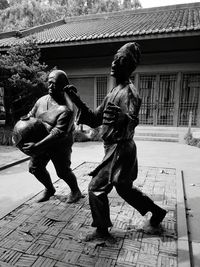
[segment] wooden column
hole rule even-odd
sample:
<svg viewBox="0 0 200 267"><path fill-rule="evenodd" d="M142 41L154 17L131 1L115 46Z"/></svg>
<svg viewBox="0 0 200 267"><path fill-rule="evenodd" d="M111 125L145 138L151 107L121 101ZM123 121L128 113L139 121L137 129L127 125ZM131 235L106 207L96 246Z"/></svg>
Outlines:
<svg viewBox="0 0 200 267"><path fill-rule="evenodd" d="M173 126L177 127L178 126L178 122L179 108L179 104L181 89L181 73L180 71L177 75L177 81L176 88L174 94L174 111Z"/></svg>

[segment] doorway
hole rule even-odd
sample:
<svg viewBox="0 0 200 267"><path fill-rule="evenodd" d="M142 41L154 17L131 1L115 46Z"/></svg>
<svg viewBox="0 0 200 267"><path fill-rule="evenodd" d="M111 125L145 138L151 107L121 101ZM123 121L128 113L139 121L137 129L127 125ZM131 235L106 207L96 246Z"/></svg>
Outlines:
<svg viewBox="0 0 200 267"><path fill-rule="evenodd" d="M140 122L141 124L157 126L161 125L164 126L169 125L173 125L174 119L174 99L176 84L176 74L158 74L154 75L139 75L139 92L142 99L142 103L139 116Z"/></svg>

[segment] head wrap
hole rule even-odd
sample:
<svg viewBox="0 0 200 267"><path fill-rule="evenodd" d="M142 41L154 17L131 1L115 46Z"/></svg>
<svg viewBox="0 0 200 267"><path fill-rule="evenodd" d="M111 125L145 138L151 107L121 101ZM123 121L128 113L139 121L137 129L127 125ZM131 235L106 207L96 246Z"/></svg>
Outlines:
<svg viewBox="0 0 200 267"><path fill-rule="evenodd" d="M119 53L123 56L129 56L130 59L134 65L135 66L137 66L140 62L141 54L139 45L135 42L130 42L132 43L128 43L122 46L118 51L118 53Z"/></svg>

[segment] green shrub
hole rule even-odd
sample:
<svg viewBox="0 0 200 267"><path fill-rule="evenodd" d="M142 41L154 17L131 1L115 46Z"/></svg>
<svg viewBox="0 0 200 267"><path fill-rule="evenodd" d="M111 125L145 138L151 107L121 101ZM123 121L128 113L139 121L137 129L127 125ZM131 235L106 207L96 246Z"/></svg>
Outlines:
<svg viewBox="0 0 200 267"><path fill-rule="evenodd" d="M101 132L101 127L96 127L98 128L91 129L90 132L90 137L91 141L102 141Z"/></svg>
<svg viewBox="0 0 200 267"><path fill-rule="evenodd" d="M12 128L8 127L0 127L0 145L4 145L9 146L13 145L12 140Z"/></svg>
<svg viewBox="0 0 200 267"><path fill-rule="evenodd" d="M74 142L83 142L90 141L90 139L85 131L83 131L76 129L74 132Z"/></svg>
<svg viewBox="0 0 200 267"><path fill-rule="evenodd" d="M74 133L74 141L77 142L95 141L102 141L101 134L101 127L96 128L92 129L93 128L86 130L82 130L79 128L76 129Z"/></svg>
<svg viewBox="0 0 200 267"><path fill-rule="evenodd" d="M192 134L191 133L187 133L184 137L184 139L187 145L188 144L189 144L193 138Z"/></svg>
<svg viewBox="0 0 200 267"><path fill-rule="evenodd" d="M0 87L2 87L4 92L3 95L3 100L5 112L5 125L13 126L18 121L20 117L28 113L38 98L47 93L47 80L48 74L47 67L44 63L40 63L40 49L37 44L34 38L26 38L23 43L18 44L14 44L8 49L6 54L0 54Z"/></svg>
<svg viewBox="0 0 200 267"><path fill-rule="evenodd" d="M200 148L200 139L197 143L197 147Z"/></svg>
<svg viewBox="0 0 200 267"><path fill-rule="evenodd" d="M187 133L184 138L184 139L186 143L187 144L191 146L195 146L200 148L200 139L196 138L193 137L192 133Z"/></svg>

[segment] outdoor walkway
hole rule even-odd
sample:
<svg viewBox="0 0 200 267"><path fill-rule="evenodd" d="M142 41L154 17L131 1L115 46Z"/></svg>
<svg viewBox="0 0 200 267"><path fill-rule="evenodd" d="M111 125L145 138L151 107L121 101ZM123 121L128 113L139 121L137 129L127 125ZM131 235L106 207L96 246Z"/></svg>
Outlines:
<svg viewBox="0 0 200 267"><path fill-rule="evenodd" d="M115 266L138 266L142 267L147 266L155 267L150 260L147 265L139 264L139 253L144 249L144 254L150 254L143 246L147 239L152 245L154 240L164 240L164 244L168 246L168 242L176 245L176 253L171 254L172 258L168 262L168 258L163 258L162 264L160 256L156 256L152 248L153 259L157 257L157 266L177 266L178 261L178 267L200 267L200 233L199 229L200 219L199 204L200 206L200 185L199 181L200 167L200 149L180 143L164 142L142 141L136 141L140 168L139 178L135 182L140 188L148 193L153 194L153 198L165 208L169 205L161 201L161 195L166 196L168 201L174 194L173 190L167 190L167 195L160 190L156 191L162 183L158 181L154 183L155 188L150 192L151 187L148 183L151 179L140 185L142 170L153 169L162 177L166 178L166 182L170 180L171 175L165 174L165 170L174 170L175 174L176 186L174 189L176 193L175 213L172 217L171 209L163 223L164 232L152 236L144 234L140 229L135 230L135 225L139 227L142 222L142 217L127 206L112 206L112 198L110 203L111 207L112 218L116 218L114 212L119 212L118 216L122 216L125 207L129 208L129 213L123 217L124 229L120 230L115 229L115 219L113 219L114 226L111 230L111 233L121 238L121 242L118 256L119 262L111 260L108 262L115 262ZM29 260L24 262L20 265L22 258L19 258L26 255L25 249L22 251L13 247L8 244L14 244L13 234L19 232L20 224L24 226L28 217L22 214L27 208L37 215L37 211L44 217L49 212L45 209L54 210L61 209L61 213L66 217L66 221L56 222L56 225L60 225L60 233L55 237L59 238L62 231L70 223L66 214L70 210L75 212L72 216L72 225L79 222L73 219L78 215L74 214L86 206L88 211L87 188L90 179L87 175L83 176L82 171L87 174L89 170L88 164L100 162L103 157L103 146L101 142L87 142L85 143L75 143L73 147L72 158L72 167L82 166L83 161L87 162L83 170L77 167L76 172L82 172L78 176L86 197L74 205L69 205L65 203L65 199L67 192L67 186L61 185L61 181L56 182L60 191L57 192L58 199L54 199L44 204L35 204L36 196L43 188L28 171L28 162L21 162L25 155L14 147L0 147L0 194L0 221L0 259L0 266L27 266L31 266ZM141 243L138 243L137 250L133 255L138 262L131 265L126 262L119 265L120 260L119 256L126 252L124 248L127 239L131 231L139 236L138 239ZM44 250L39 257L49 258L41 266L51 267L51 261L56 266L82 266L76 264L68 263L45 256ZM167 239L168 235L168 224L174 216L175 229L173 239ZM77 246L81 244L86 248L96 246L94 243L82 243L74 238L70 243L75 242ZM54 182L59 180L51 163L48 167ZM101 258L102 254L98 254L99 250L106 250L109 246L101 246L97 245L95 252L97 256ZM88 225L88 231L92 230L89 221L91 219L89 210L87 214L87 222L82 225ZM25 235L20 236L19 234L18 238L21 250L25 243L23 239ZM8 164L12 163L17 160L22 163L9 168L4 168ZM38 254L31 253L29 258L33 257L33 262L38 259ZM119 199L119 204L122 200L118 196L114 196L115 190L109 197ZM77 226L77 235L82 231L82 227ZM52 230L53 222L49 223L48 228ZM33 234L33 240L30 242L37 242ZM53 246L54 238L51 243L48 248ZM164 255L159 249L158 255ZM88 254L85 249L81 254ZM39 221L43 217L37 217ZM134 236L131 240L137 240ZM113 249L117 246L112 244ZM37 235L38 241L41 239ZM43 228L46 226L41 223ZM41 231L40 236L44 235ZM10 262L16 262L14 265ZM14 210L17 206L18 210ZM27 238L31 237L27 234ZM51 241L43 241L43 243Z"/></svg>
<svg viewBox="0 0 200 267"><path fill-rule="evenodd" d="M177 187L181 182L180 174L173 168L165 168L140 166L139 171L139 176L134 184L152 197L154 201L169 211L162 224L162 228L156 233L145 233L141 228L143 222L149 217L148 213L145 219L135 210L123 201L114 190L109 194L111 215L113 226L110 231L115 239L103 240L98 240L87 242L82 241L83 237L94 229L91 226L91 216L87 194L87 189L90 178L87 174L98 164L94 162L84 162L75 168L75 174L77 175L80 187L85 195L81 200L74 204L66 204L66 194L67 190L66 185L62 180L58 180L55 184L57 190L55 196L50 201L42 203L35 203L40 196L41 192L37 195L17 208L0 220L0 266L5 266L64 267L80 266L91 267L95 266L104 267L127 267L125 266L150 267L161 266L163 267L190 266L188 250L187 246L180 247L180 242L181 237L178 232L177 225L177 217L183 212L182 207L183 201L180 197L180 192L177 192ZM182 230L181 235L186 235Z"/></svg>

